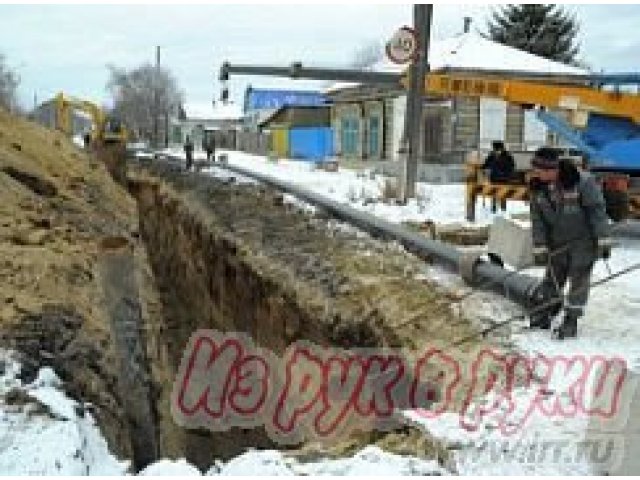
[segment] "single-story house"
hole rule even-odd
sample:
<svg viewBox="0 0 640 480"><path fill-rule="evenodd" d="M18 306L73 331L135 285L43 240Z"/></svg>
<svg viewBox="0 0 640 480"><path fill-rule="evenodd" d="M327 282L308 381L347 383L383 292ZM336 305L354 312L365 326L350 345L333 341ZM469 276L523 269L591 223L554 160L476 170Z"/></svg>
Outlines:
<svg viewBox="0 0 640 480"><path fill-rule="evenodd" d="M554 144L558 141L535 116L535 112L523 110L520 106L508 104L502 100L489 98L427 96L424 100L422 127L421 156L423 162L460 162L470 150L487 150L493 140L503 140L511 150L531 150L548 143ZM406 106L406 94L401 87L367 85L343 82L331 85L326 92L331 102L331 124L334 131L334 146L337 157L382 160L397 160L404 130L404 118ZM516 71L535 75L544 74L570 82L571 76L586 74L585 70L556 62L491 41L472 32L430 43L429 62L432 72L449 68L481 73L485 72ZM405 68L385 60L371 68L377 71L402 72Z"/></svg>
<svg viewBox="0 0 640 480"><path fill-rule="evenodd" d="M280 157L306 159L321 159L332 155L333 151L332 139L333 135L330 128L328 100L326 95L316 90L265 88L254 88L250 86L245 90L243 111L245 119L239 138L239 149L262 155L274 155Z"/></svg>
<svg viewBox="0 0 640 480"><path fill-rule="evenodd" d="M184 105L185 118L170 118L170 133L169 142L171 146L180 146L184 144L187 135L189 135L196 149L202 149L203 141L210 136L214 137L217 148L235 149L237 132L241 127L244 116L240 106L232 102L225 103L217 102L211 104L188 104Z"/></svg>
<svg viewBox="0 0 640 480"><path fill-rule="evenodd" d="M244 125L247 130L256 131L258 127L265 119L270 117L279 109L283 107L292 107L296 106L305 107L319 107L328 104L327 97L321 92L314 90L263 88L254 88L250 85L245 91L243 108L243 112L245 116L245 121Z"/></svg>

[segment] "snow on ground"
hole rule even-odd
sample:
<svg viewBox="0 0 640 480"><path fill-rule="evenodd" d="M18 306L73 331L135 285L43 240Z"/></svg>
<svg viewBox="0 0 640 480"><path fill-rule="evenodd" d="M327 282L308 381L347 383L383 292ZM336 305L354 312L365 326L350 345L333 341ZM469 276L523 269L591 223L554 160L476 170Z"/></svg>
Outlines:
<svg viewBox="0 0 640 480"><path fill-rule="evenodd" d="M314 163L282 160L276 163L267 162L261 157L235 152L229 155L229 163L243 167L302 185L317 193L322 194L336 201L348 203L353 207L396 223L411 221L418 222L429 220L443 224L466 224L463 199L465 188L464 184L442 185L417 183L417 198L409 201L407 205L401 206L384 201L385 177L370 170L359 171L347 169L342 169L337 172L330 172L314 169ZM476 225L490 224L492 217L488 204L486 208L479 207L477 213L478 221ZM521 206L511 203L509 207L509 212L523 211Z"/></svg>
<svg viewBox="0 0 640 480"><path fill-rule="evenodd" d="M231 460L225 464L220 463L210 470L206 475L279 476L301 475L362 476L433 475L440 475L450 473L443 469L434 461L427 461L416 458L388 453L375 446L367 446L350 458L336 459L323 459L313 462L307 462L301 463L291 458L286 458L280 451L249 451Z"/></svg>
<svg viewBox="0 0 640 480"><path fill-rule="evenodd" d="M126 475L130 467L129 461L120 461L109 452L107 444L90 414L62 391L63 384L52 369L45 367L40 370L36 379L31 384L23 384L19 378L21 366L11 352L0 350L0 364L3 368L0 377L0 471L4 476L23 475ZM206 475L271 475L390 475L447 473L434 462L386 453L376 447L369 446L350 458L336 460L322 459L315 462L301 463L286 457L279 451L249 451L227 462L216 462ZM138 473L145 476L200 476L201 472L185 460L160 459Z"/></svg>
<svg viewBox="0 0 640 480"><path fill-rule="evenodd" d="M494 420L488 418L475 433L470 433L460 427L460 416L456 414L445 415L434 421L426 420L415 412L406 412L411 423L428 430L430 434L456 447L454 456L456 469L460 474L479 475L521 475L600 474L608 468L608 464L594 465L590 460L592 453L579 449L589 434L589 418L580 414L570 418L547 418L539 414L534 416L524 431L513 437L506 438L498 429ZM506 333L500 332L500 337L509 338L516 348L530 358L541 355L547 358L604 356L608 358L621 357L632 372L640 372L640 271L635 271L592 289L586 314L579 322L579 335L577 339L561 341L553 339L548 331L524 329L527 321L519 320L510 325ZM463 301L462 312L475 318L489 318L495 321L505 321L517 314L519 309L500 296L486 292L477 292ZM640 263L640 241L636 239L620 239L618 247L613 251L608 267L602 260L596 263L592 283L630 266ZM460 278L432 267L429 275L455 288L465 289ZM570 373L553 379L550 389L564 392L576 376ZM529 405L529 392L519 389L514 391L516 406ZM543 442L547 442L562 453L558 462L552 454L542 455ZM614 455L621 455L621 437L605 436L602 442L614 441ZM531 269L525 273L540 277L542 269ZM587 384L587 391L593 391L593 376ZM598 447L600 453L607 448L601 442Z"/></svg>
<svg viewBox="0 0 640 480"><path fill-rule="evenodd" d="M228 156L228 163L277 178L298 184L335 201L346 203L359 210L378 216L394 223L431 221L441 224L473 225L478 226L490 224L494 216L491 212L489 203L484 206L479 202L477 209L477 222L470 224L465 220L464 201L465 186L461 184L440 185L423 183L417 184L418 198L410 200L407 205L401 206L384 201L385 177L370 170L359 171L343 168L336 172L332 172L316 169L314 163L310 162L290 160L269 161L264 157L238 152L224 151ZM507 214L520 213L527 210L526 205L516 202L509 202ZM216 176L222 173L222 169L212 167L204 171ZM183 157L183 152L174 149L170 151L173 156Z"/></svg>
<svg viewBox="0 0 640 480"><path fill-rule="evenodd" d="M174 460L162 459L158 461L146 467L146 468L139 472L139 475L144 476L170 476L174 477L191 476L200 476L201 474L199 470L194 466L190 464L184 459Z"/></svg>
<svg viewBox="0 0 640 480"><path fill-rule="evenodd" d="M369 476L428 475L442 475L452 473L443 469L434 461L427 461L412 457L387 453L375 446L367 446L350 458L334 459L320 459L316 461L300 462L293 458L287 457L280 451L272 450L250 450L226 462L219 461L206 472L206 476L291 476L295 475ZM184 475L188 476L199 475L199 471L183 460L173 461L165 459L155 463L141 472L142 475Z"/></svg>
<svg viewBox="0 0 640 480"><path fill-rule="evenodd" d="M51 368L42 368L34 382L26 385L19 380L20 365L9 352L0 351L0 364L4 366L0 379L0 471L4 475L122 475L127 472L128 462L120 461L110 454L106 443L90 414L81 412L78 404L66 396L60 389L61 382Z"/></svg>
<svg viewBox="0 0 640 480"><path fill-rule="evenodd" d="M579 322L579 339L559 343L541 332L530 332L514 335L515 342L522 350L532 352L543 352L549 354L595 354L623 356L631 370L640 371L640 271L635 271L592 289L586 315ZM636 239L619 239L619 245L614 250L608 263L613 273L640 262L640 241ZM592 282L608 277L611 274L604 261L598 261L595 268Z"/></svg>

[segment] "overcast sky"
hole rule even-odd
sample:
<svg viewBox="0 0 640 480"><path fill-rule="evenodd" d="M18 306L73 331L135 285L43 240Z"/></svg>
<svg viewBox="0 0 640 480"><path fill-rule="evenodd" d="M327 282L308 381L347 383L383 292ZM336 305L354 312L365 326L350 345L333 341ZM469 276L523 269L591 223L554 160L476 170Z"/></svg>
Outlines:
<svg viewBox="0 0 640 480"><path fill-rule="evenodd" d="M190 103L210 103L213 97L219 98L220 89L217 79L219 65L224 59L234 62L287 65L295 59L307 64L327 66L345 66L356 48L374 40L386 40L397 27L411 23L411 5L312 5L202 5L0 5L0 50L21 76L20 97L25 106L31 106L35 92L39 100L47 99L60 90L104 103L108 96L106 92L107 64L132 67L154 59L156 44L162 47L162 63L171 68ZM567 5L567 9L575 11L581 23L581 57L599 70L614 71L637 71L640 51L640 5ZM490 5L435 5L432 38L442 38L461 33L464 16L472 16L475 28L484 29ZM286 81L262 77L235 77L230 83L231 98L240 100L247 83L257 86L286 85ZM311 86L297 81L294 85Z"/></svg>

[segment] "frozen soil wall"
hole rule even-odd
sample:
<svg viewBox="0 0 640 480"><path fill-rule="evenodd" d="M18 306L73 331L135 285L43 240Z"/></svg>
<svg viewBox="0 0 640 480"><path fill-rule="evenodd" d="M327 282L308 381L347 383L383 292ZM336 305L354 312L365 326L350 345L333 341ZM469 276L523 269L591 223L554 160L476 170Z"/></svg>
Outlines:
<svg viewBox="0 0 640 480"><path fill-rule="evenodd" d="M105 283L99 267L104 258L103 242L115 239L129 245L135 262L144 265L142 245L137 238L137 205L125 189L115 183L101 162L73 146L64 136L10 115L0 109L0 339L3 347L17 350L22 356L22 375L25 382L31 381L40 366L52 366L61 377L69 394L78 401L89 403L114 452L128 458L134 456L130 421L137 415L126 412L120 382L121 361L112 333L113 320L105 300Z"/></svg>

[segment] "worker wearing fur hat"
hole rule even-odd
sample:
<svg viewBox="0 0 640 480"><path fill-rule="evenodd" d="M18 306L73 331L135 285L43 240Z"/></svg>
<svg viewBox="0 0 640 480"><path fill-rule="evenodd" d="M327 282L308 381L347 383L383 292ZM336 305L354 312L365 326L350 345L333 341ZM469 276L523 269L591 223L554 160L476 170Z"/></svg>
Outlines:
<svg viewBox="0 0 640 480"><path fill-rule="evenodd" d="M577 337L577 321L583 314L587 302L593 265L598 258L609 258L612 244L609 235L609 222L602 193L593 176L589 173L578 169L571 159L560 159L557 150L544 147L536 152L532 161L533 171L530 183L530 206L535 264L546 267L544 278L535 294L535 303L549 305L531 317L531 328L550 329L553 318L563 309L561 325L552 333L559 339ZM563 294L566 283L570 285L568 294L565 299Z"/></svg>

